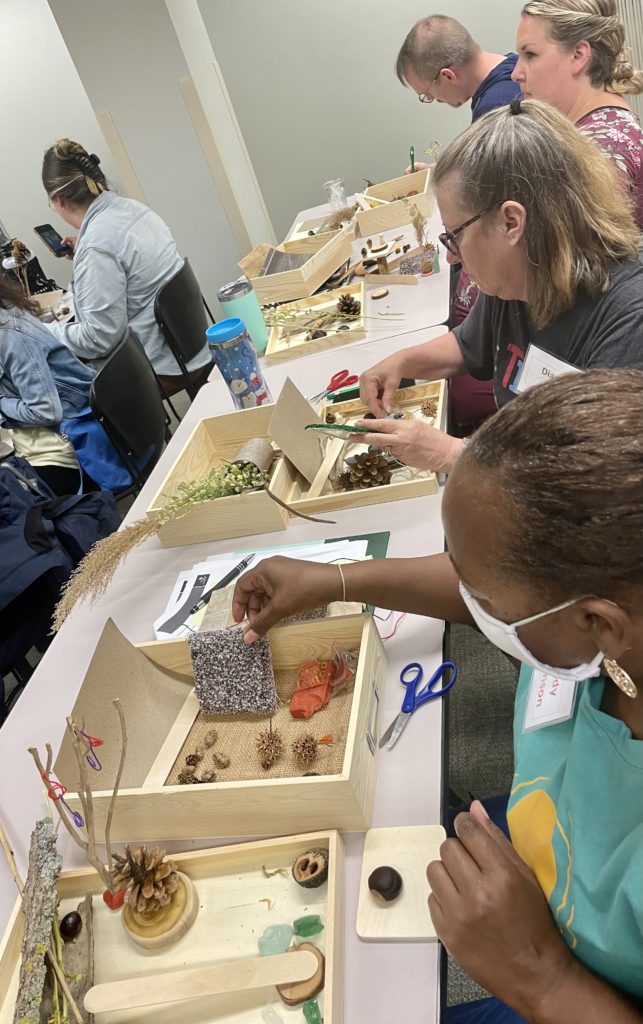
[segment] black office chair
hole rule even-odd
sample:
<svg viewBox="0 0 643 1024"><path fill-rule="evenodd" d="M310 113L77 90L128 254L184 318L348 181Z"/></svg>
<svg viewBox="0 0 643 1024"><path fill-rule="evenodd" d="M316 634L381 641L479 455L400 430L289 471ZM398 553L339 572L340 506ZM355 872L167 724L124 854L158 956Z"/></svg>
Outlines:
<svg viewBox="0 0 643 1024"><path fill-rule="evenodd" d="M115 496L119 500L139 491L160 457L165 441L169 439L169 418L163 404L163 392L150 361L134 332L128 329L123 339L114 349L92 382L90 392L90 407L121 457L132 478L132 485Z"/></svg>
<svg viewBox="0 0 643 1024"><path fill-rule="evenodd" d="M180 368L185 384L185 389L192 401L200 388L206 383L212 368L212 362L205 366L196 380L191 381L187 365L192 359L202 351L205 340L205 332L214 320L202 294L197 280L187 258L181 268L157 293L154 306L155 317Z"/></svg>

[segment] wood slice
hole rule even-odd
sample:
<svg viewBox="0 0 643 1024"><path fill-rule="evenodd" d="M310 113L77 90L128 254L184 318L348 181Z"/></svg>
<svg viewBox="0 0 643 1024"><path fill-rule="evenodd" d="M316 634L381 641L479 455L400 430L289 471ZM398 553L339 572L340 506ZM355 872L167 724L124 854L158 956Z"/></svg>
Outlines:
<svg viewBox="0 0 643 1024"><path fill-rule="evenodd" d="M289 1006L294 1006L304 1002L316 996L324 986L325 968L325 958L320 949L310 943L301 943L290 948L287 953L306 951L312 952L317 959L317 970L308 980L285 984L277 985L277 990L282 1001Z"/></svg>
<svg viewBox="0 0 643 1024"><path fill-rule="evenodd" d="M195 887L189 878L181 872L178 872L179 886L170 904L155 915L147 915L136 912L127 902L123 907L121 918L124 929L134 943L148 950L160 950L175 943L189 930L197 915L199 907L199 902Z"/></svg>

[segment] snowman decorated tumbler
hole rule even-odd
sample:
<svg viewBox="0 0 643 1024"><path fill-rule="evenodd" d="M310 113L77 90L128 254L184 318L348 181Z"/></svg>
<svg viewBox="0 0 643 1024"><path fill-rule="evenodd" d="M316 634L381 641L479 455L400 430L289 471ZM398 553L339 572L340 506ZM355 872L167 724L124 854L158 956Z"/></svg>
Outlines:
<svg viewBox="0 0 643 1024"><path fill-rule="evenodd" d="M272 399L259 365L255 348L247 332L244 322L238 318L228 318L212 325L205 333L214 359L229 389L236 408L244 409L270 403Z"/></svg>

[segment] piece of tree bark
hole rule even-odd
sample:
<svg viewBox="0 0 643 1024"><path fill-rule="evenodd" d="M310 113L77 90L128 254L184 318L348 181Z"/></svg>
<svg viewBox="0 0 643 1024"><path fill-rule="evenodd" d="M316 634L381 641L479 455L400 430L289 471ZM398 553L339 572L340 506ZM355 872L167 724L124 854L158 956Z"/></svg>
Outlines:
<svg viewBox="0 0 643 1024"><path fill-rule="evenodd" d="M94 945L92 896L89 892L84 900L78 905L77 910L81 917L82 927L76 939L62 943L62 958L65 975L68 981L69 988L86 1024L92 1024L94 1017L83 1009L85 994L94 984ZM54 975L50 965L48 966L40 1009L40 1024L47 1024L52 1019L54 1011L53 997L54 983Z"/></svg>
<svg viewBox="0 0 643 1024"><path fill-rule="evenodd" d="M62 859L56 848L56 835L51 820L47 818L37 822L32 834L29 854L28 871L22 906L25 924L18 991L14 1014L14 1024L39 1024L41 1003L46 970L45 957L50 947L52 924L56 909L57 898L56 883L62 864Z"/></svg>

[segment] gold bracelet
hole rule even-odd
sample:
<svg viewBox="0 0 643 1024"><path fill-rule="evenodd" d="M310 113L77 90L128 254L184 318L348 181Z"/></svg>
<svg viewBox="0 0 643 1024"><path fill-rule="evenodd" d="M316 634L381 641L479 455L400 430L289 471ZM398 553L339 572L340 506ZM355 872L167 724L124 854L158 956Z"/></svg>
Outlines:
<svg viewBox="0 0 643 1024"><path fill-rule="evenodd" d="M342 568L338 562L337 567L339 571L342 584L342 602L346 602L346 585L344 576Z"/></svg>

